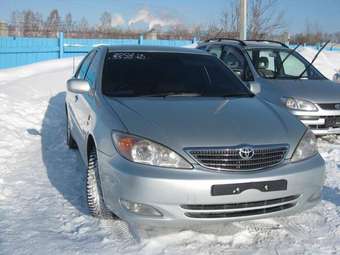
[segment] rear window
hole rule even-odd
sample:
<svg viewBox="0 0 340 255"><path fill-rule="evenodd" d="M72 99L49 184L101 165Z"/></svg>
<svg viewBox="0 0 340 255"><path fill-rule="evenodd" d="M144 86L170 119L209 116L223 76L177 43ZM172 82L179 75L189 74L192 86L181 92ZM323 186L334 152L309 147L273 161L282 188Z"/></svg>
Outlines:
<svg viewBox="0 0 340 255"><path fill-rule="evenodd" d="M252 95L249 91L237 77L220 61L216 57L196 54L164 53L140 52L109 52L106 56L102 79L102 86L103 94L110 96L141 96L154 95L168 93L195 93L204 96L221 96L242 94L243 95Z"/></svg>

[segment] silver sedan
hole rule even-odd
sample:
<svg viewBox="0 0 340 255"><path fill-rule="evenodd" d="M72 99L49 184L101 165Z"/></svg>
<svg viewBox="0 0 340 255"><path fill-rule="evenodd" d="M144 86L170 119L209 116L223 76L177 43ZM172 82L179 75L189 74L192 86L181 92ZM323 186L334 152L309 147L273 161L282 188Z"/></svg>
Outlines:
<svg viewBox="0 0 340 255"><path fill-rule="evenodd" d="M293 214L312 207L319 201L324 179L325 168L323 160L317 151L315 135L288 111L258 98L253 92L260 92L255 84L250 90L218 59L205 52L193 49L158 47L122 46L118 47L100 47L93 50L85 57L75 74L67 83L68 90L65 103L67 120L67 142L70 148L77 148L87 166L87 202L92 215L111 218L118 217L132 223L178 225L244 220Z"/></svg>

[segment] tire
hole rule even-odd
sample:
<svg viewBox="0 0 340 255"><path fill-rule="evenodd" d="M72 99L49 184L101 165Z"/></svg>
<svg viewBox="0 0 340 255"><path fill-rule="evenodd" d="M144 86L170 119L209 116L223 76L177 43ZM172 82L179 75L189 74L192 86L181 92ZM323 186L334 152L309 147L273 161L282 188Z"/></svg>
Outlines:
<svg viewBox="0 0 340 255"><path fill-rule="evenodd" d="M87 173L86 186L87 202L89 210L91 215L95 217L107 219L116 219L117 217L106 207L103 199L99 176L98 171L98 165L96 149L94 148L90 150L88 157L88 164Z"/></svg>
<svg viewBox="0 0 340 255"><path fill-rule="evenodd" d="M66 123L67 121L66 130L66 142L69 148L72 149L77 149L78 147L76 142L73 137L71 133L69 122L69 117L67 111L66 112L66 116L67 120Z"/></svg>

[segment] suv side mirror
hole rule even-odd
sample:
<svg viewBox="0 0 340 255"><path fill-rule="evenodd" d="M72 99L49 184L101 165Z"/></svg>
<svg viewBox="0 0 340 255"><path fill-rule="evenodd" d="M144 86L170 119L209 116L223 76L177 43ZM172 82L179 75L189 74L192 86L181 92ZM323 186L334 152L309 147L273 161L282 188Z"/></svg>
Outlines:
<svg viewBox="0 0 340 255"><path fill-rule="evenodd" d="M261 91L261 85L259 83L255 82L249 82L249 88L251 92L255 94L255 95L260 93Z"/></svg>
<svg viewBox="0 0 340 255"><path fill-rule="evenodd" d="M82 94L90 92L91 89L89 84L88 81L84 80L76 79L71 79L67 81L67 90L74 93Z"/></svg>

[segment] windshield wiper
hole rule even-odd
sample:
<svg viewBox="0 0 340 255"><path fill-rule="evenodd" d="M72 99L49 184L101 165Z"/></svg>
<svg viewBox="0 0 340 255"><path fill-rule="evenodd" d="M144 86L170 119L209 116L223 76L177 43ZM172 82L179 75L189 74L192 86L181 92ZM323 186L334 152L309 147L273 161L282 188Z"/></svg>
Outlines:
<svg viewBox="0 0 340 255"><path fill-rule="evenodd" d="M301 44L298 44L294 49L289 52L289 54L287 54L287 56L281 61L279 66L277 72L274 73L274 78L273 76L274 80L281 71L283 67L283 65L288 58L299 48Z"/></svg>
<svg viewBox="0 0 340 255"><path fill-rule="evenodd" d="M319 50L313 59L305 68L302 73L298 76L297 77L296 79L301 79L301 78L306 71L310 68L321 52L325 47L329 44L330 40L326 42Z"/></svg>

